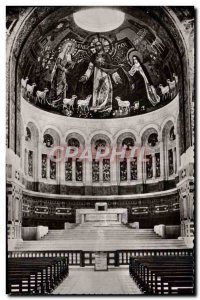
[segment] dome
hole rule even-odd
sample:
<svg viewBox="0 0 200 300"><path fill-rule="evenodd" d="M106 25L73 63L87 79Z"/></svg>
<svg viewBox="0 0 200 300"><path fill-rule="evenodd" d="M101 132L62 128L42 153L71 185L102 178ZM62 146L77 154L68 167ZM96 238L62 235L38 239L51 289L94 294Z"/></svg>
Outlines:
<svg viewBox="0 0 200 300"><path fill-rule="evenodd" d="M182 69L180 54L173 39L159 20L150 16L147 9L136 7L132 10L123 7L119 8L77 8L70 7L70 10L66 8L58 9L45 18L30 34L22 50L21 58L19 62L22 70L22 96L30 103L40 109L69 117L94 119L121 118L144 114L161 108L173 100L178 93L182 79Z"/></svg>

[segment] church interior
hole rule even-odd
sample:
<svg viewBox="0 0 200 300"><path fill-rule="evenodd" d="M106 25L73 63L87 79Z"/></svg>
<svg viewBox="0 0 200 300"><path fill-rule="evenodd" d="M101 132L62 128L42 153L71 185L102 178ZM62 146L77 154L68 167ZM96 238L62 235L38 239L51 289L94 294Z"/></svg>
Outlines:
<svg viewBox="0 0 200 300"><path fill-rule="evenodd" d="M6 197L7 219L7 294L18 295L118 294L175 295L194 294L194 238L195 234L194 191L194 104L195 100L194 81L194 7L92 7L66 6L34 7L6 6L6 45Z"/></svg>

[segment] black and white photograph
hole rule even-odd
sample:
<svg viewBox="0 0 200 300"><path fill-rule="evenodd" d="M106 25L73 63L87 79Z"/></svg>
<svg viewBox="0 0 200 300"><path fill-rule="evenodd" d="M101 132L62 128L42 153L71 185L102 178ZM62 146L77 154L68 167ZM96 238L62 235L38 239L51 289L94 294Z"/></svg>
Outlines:
<svg viewBox="0 0 200 300"><path fill-rule="evenodd" d="M6 43L6 95L5 139L6 143L6 284L5 293L12 296L52 296L88 295L107 296L111 295L154 296L188 296L196 294L195 249L195 110L196 99L195 88L195 36L196 10L194 6L70 6L64 6L5 6L5 17Z"/></svg>

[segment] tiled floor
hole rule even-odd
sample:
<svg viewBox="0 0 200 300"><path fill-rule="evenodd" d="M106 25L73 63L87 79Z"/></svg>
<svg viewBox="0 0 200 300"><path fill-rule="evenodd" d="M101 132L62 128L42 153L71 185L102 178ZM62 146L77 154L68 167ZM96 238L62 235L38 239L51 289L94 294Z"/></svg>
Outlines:
<svg viewBox="0 0 200 300"><path fill-rule="evenodd" d="M98 295L105 294L109 295L114 294L119 294L123 295L128 294L143 294L139 289L136 284L129 275L128 269L117 268L119 269L110 269L107 271L95 271L91 268L78 268L76 269L69 269L69 276L54 290L53 294L60 294L64 295L69 294L77 294L81 295L88 294L86 295L93 294L97 294Z"/></svg>

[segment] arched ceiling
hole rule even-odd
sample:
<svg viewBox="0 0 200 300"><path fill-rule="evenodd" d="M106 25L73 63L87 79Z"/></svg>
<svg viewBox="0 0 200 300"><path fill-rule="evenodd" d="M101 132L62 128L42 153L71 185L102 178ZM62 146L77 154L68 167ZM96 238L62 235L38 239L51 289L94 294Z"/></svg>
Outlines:
<svg viewBox="0 0 200 300"><path fill-rule="evenodd" d="M165 62L171 73L175 70L180 69L178 53L173 42L163 26L159 21L152 17L151 13L151 9L136 7L131 8L123 7L118 8L126 13L125 20L121 26L115 30L101 34L110 40L115 50L115 54L114 61L125 60L124 53L122 53L134 47L141 55L143 59L143 62L149 73L154 84L157 84L166 79L166 75L163 70L164 68ZM51 13L46 16L41 22L39 17L46 8L41 8L34 12L34 17L38 17L38 23L29 35L23 48L21 55L20 64L24 72L26 73L30 72L30 65L36 65L38 57L42 56L47 46L50 50L55 51L55 57L59 50L59 46L62 46L64 41L67 39L76 39L79 48L83 47L87 49L90 45L94 33L89 32L78 27L73 20L73 13L79 9L78 7L62 7L60 8L52 9ZM126 41L126 45L121 44Z"/></svg>
<svg viewBox="0 0 200 300"><path fill-rule="evenodd" d="M167 78L171 78L173 71L179 76L180 90L180 117L184 123L189 109L188 105L188 93L189 89L187 79L188 65L187 51L191 49L186 49L183 32L187 33L194 29L194 7L132 7L115 7L127 14L124 23L114 31L103 33L117 51L112 52L116 54L112 57L113 61L119 61L123 60L123 50L127 51L131 47L137 50L140 54L143 60L143 66L152 82L151 82L156 88L161 83L165 86ZM12 71L9 76L15 76L15 81L12 77L11 93L13 101L17 102L19 98L19 81L27 75L30 77L30 83L36 80L36 70L38 66L38 58L43 56L46 47L55 52L54 60L59 52L59 48L66 39L73 39L77 40L77 45L84 45L86 50L94 33L88 32L79 28L73 21L72 14L82 8L80 7L48 7L7 7L6 12L7 18L6 23L8 39L7 49L8 57L10 61L9 68L12 66ZM38 89L42 90L46 85L45 81L46 75L42 72ZM188 131L180 134L188 136L186 145L182 145L182 148L187 148L189 144L190 140ZM126 70L130 67L125 57L124 62ZM187 130L187 126L183 126L185 131ZM185 122L190 122L189 119Z"/></svg>

